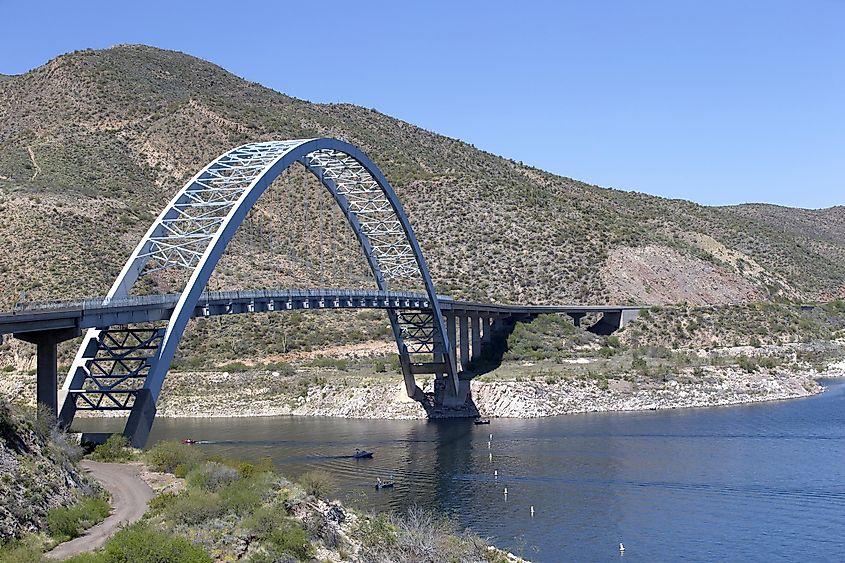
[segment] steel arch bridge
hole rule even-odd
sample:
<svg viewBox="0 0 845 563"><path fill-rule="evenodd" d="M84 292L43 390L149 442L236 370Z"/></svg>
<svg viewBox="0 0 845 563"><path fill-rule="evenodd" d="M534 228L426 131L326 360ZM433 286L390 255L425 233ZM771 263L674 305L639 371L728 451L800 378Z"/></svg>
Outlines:
<svg viewBox="0 0 845 563"><path fill-rule="evenodd" d="M355 234L380 291L388 291L393 280L410 280L423 286L431 307L427 310L386 310L398 350L407 393L412 398L422 398L413 375L432 372L447 380L449 393L459 394L456 356L422 251L396 193L374 163L356 147L333 138L248 143L224 153L207 165L176 194L144 235L113 284L103 304L126 298L141 278L162 269L186 270L189 277L164 328L137 328L122 326L88 329L60 392L60 420L68 427L78 410L129 410L125 432L137 446L145 443L155 415L155 406L180 339L221 256L248 213L276 177L296 163L303 165L333 197ZM412 363L411 354L428 354L428 361Z"/></svg>

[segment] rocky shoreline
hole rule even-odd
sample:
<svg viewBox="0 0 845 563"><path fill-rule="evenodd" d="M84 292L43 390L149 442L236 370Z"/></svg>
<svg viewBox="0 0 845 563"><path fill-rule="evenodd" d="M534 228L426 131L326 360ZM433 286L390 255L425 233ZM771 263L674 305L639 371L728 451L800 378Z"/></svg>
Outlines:
<svg viewBox="0 0 845 563"><path fill-rule="evenodd" d="M511 418L531 418L579 413L650 410L723 406L806 397L824 391L817 379L845 376L845 361L838 361L819 371L808 366L745 370L735 366L704 366L678 369L664 378L626 373L603 377L564 377L540 365L526 364L511 366L510 374L496 377L482 376L471 381L471 397L463 409L449 410L426 408L406 396L401 376L397 374L374 374L370 372L348 372L302 368L294 375L259 369L236 372L174 372L169 375L157 406L157 417L201 417L318 416L370 419L422 419L430 417L476 416ZM22 375L0 380L0 394L34 403L34 376ZM433 393L433 381L429 379L420 382L424 392Z"/></svg>
<svg viewBox="0 0 845 563"><path fill-rule="evenodd" d="M748 373L737 368L704 368L694 377L685 373L662 382L647 378L613 379L602 381L575 379L475 380L471 382L471 402L460 412L426 412L422 405L407 398L400 378L362 378L351 383L348 378L338 382L329 379L297 395L273 392L262 374L203 374L205 378L226 383L213 393L205 386L191 394L188 381L196 381L196 373L173 374L168 384L172 391L164 390L158 406L158 416L178 418L187 417L318 416L373 419L422 419L427 417L470 416L477 414L487 417L530 418L579 413L670 409L720 406L807 397L824 391L816 379L845 376L845 361L821 371L809 370L799 373L776 369ZM432 392L431 381L424 386L424 391Z"/></svg>

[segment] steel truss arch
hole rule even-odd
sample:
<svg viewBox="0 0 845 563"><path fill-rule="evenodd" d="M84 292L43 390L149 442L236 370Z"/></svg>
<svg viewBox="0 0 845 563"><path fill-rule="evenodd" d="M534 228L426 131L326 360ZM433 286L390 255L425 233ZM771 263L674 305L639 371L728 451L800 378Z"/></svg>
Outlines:
<svg viewBox="0 0 845 563"><path fill-rule="evenodd" d="M248 143L220 155L186 183L163 210L136 247L108 293L106 301L127 297L138 279L161 268L185 268L191 273L166 327L155 332L156 339L128 339L139 344L135 348L126 345L128 329L89 329L62 388L60 420L69 426L77 409L92 406L97 410L132 408L125 433L137 444L144 444L155 414L155 405L183 332L218 261L248 213L271 183L294 163L301 163L331 193L356 235L380 291L388 291L390 280L414 278L423 285L432 308L427 313L387 311L399 352L408 395L415 398L420 392L414 380L414 373L437 373L449 378L456 394L459 390L454 344L449 342L444 319L423 253L396 193L376 165L358 148L333 138ZM410 354L433 354L431 364L412 364ZM115 387L137 378L143 379L143 387L129 390ZM125 357L134 361L129 369ZM108 371L101 366L112 361ZM104 401L115 404L100 408ZM159 342L151 349L150 341Z"/></svg>

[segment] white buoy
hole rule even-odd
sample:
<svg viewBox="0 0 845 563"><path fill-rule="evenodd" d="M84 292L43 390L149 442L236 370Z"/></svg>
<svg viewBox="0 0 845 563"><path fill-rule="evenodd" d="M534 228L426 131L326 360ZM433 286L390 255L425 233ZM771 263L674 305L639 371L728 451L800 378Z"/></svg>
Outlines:
<svg viewBox="0 0 845 563"><path fill-rule="evenodd" d="M491 449L491 443L492 442L488 441L488 449Z"/></svg>
<svg viewBox="0 0 845 563"><path fill-rule="evenodd" d="M507 496L508 494L508 490L506 486L504 489L504 495Z"/></svg>
<svg viewBox="0 0 845 563"><path fill-rule="evenodd" d="M530 511L531 517L534 517L535 513L535 508L534 510L533 504L530 508Z"/></svg>
<svg viewBox="0 0 845 563"><path fill-rule="evenodd" d="M492 453L490 453L489 456L489 461L492 461Z"/></svg>
<svg viewBox="0 0 845 563"><path fill-rule="evenodd" d="M619 549L620 553L624 553L625 552L625 548L624 544L620 542L619 545Z"/></svg>
<svg viewBox="0 0 845 563"><path fill-rule="evenodd" d="M498 476L498 471L496 470L494 470L494 477L497 478Z"/></svg>
<svg viewBox="0 0 845 563"><path fill-rule="evenodd" d="M489 440L492 441L493 437L493 436L492 432L489 436Z"/></svg>

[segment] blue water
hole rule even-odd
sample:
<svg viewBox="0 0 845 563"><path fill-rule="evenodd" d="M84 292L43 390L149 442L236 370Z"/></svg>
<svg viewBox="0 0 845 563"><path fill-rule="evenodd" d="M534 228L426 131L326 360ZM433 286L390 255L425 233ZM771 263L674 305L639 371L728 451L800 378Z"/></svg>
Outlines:
<svg viewBox="0 0 845 563"><path fill-rule="evenodd" d="M317 468L331 472L342 486L341 498L362 508L378 510L401 509L415 503L443 511L497 545L536 561L755 561L845 561L845 384L830 380L827 393L812 398L734 407L630 413L577 415L533 420L494 420L490 426L475 426L465 421L376 421L282 418L157 420L152 440L190 437L215 442L198 446L210 452L245 458L271 457L289 476ZM376 492L372 486L377 476L396 479L396 489ZM375 451L374 460L343 458L359 447ZM618 550L620 540L627 547L623 557Z"/></svg>

